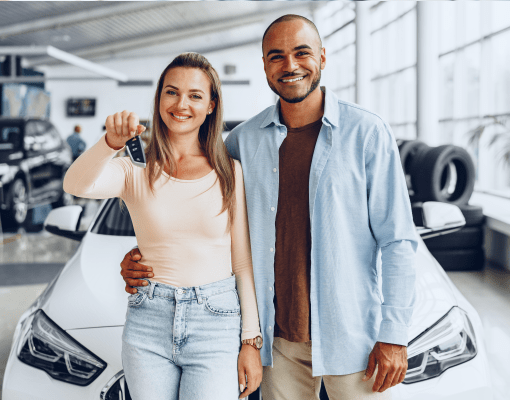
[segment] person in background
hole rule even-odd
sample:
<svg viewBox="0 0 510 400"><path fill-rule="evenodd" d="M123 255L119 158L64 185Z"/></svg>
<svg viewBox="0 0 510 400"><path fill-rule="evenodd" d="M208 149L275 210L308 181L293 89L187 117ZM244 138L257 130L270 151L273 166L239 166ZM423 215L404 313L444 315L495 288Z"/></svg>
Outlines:
<svg viewBox="0 0 510 400"><path fill-rule="evenodd" d="M73 157L73 161L77 159L86 149L86 143L81 136L81 126L77 124L74 128L74 132L67 138L67 142L71 148Z"/></svg>

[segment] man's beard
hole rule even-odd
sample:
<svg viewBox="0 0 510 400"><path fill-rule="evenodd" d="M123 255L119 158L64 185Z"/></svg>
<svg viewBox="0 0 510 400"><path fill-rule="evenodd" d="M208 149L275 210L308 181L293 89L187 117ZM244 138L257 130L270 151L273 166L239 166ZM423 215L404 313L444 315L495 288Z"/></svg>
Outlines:
<svg viewBox="0 0 510 400"><path fill-rule="evenodd" d="M279 96L282 99L288 103L297 103L301 102L308 97L309 94L311 93L319 86L321 77L321 70L319 69L318 73L312 83L309 89L304 95L297 97L291 98L287 98L282 95L270 81L266 78L269 86L273 92ZM292 76L287 76L283 78L292 78L293 74Z"/></svg>

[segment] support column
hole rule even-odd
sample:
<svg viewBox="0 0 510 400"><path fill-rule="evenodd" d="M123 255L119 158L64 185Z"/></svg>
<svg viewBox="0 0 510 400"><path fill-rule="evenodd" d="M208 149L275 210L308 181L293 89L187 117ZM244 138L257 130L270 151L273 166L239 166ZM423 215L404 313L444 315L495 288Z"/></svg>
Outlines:
<svg viewBox="0 0 510 400"><path fill-rule="evenodd" d="M439 129L439 117L438 108L439 100L438 96L439 62L438 57L439 53L438 46L438 11L436 2L417 1L417 65L416 69L417 77L417 138L432 146L442 144Z"/></svg>
<svg viewBox="0 0 510 400"><path fill-rule="evenodd" d="M370 23L370 8L373 3L356 1L356 15L355 19L356 33L356 62L355 71L356 78L355 85L356 91L355 93L356 103L370 110L371 102L371 46Z"/></svg>

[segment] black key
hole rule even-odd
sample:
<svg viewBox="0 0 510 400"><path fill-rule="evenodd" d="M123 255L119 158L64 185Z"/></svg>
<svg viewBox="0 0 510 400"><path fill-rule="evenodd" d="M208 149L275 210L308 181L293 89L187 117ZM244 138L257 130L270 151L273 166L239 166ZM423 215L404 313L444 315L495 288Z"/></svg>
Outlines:
<svg viewBox="0 0 510 400"><path fill-rule="evenodd" d="M126 142L126 147L129 155L133 164L142 168L146 168L146 160L145 155L141 141L140 134L131 139Z"/></svg>

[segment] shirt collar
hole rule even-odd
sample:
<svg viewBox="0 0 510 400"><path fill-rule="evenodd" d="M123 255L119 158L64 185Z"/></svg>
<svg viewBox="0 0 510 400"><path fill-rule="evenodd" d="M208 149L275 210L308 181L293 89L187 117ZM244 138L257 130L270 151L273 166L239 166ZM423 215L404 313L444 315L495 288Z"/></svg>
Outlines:
<svg viewBox="0 0 510 400"><path fill-rule="evenodd" d="M338 99L332 90L327 90L324 86L320 88L325 92L325 109L323 118L323 122L325 120L330 124L336 127L340 126L339 125L339 114Z"/></svg>
<svg viewBox="0 0 510 400"><path fill-rule="evenodd" d="M323 85L321 89L325 94L325 109L323 118L323 122L325 120L330 124L338 127L339 123L339 110L337 106L338 100L335 94L331 90L327 90ZM280 99L278 99L276 105L271 108L263 122L259 128L266 128L272 123L278 126L282 126L279 116L280 104Z"/></svg>
<svg viewBox="0 0 510 400"><path fill-rule="evenodd" d="M280 105L280 101L278 98L276 105L272 107L271 108L269 112L267 113L266 117L260 127L260 128L264 128L268 127L271 123L273 123L278 126L282 125L280 121L279 115Z"/></svg>

